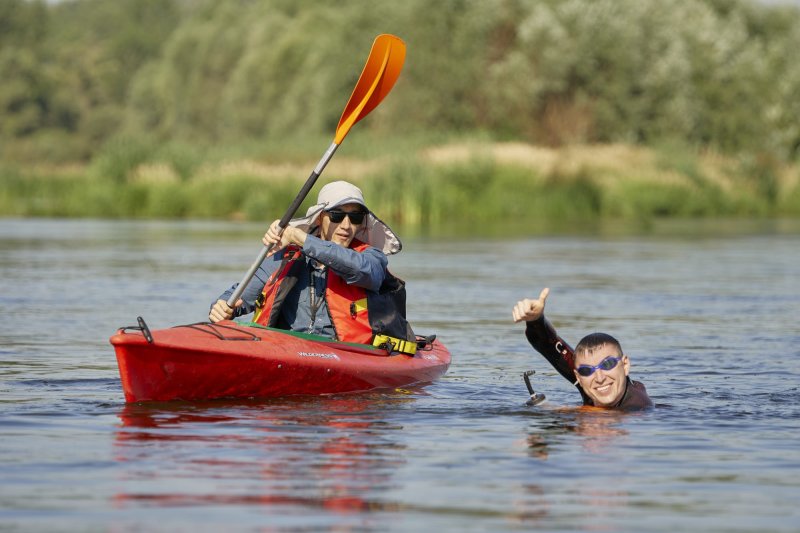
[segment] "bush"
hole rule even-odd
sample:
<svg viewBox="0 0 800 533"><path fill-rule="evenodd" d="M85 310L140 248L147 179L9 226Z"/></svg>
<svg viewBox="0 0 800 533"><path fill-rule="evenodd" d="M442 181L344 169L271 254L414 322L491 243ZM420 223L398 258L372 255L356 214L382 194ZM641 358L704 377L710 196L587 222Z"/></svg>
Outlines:
<svg viewBox="0 0 800 533"><path fill-rule="evenodd" d="M125 184L134 170L140 165L151 160L157 148L155 142L146 138L134 137L118 137L106 143L98 155L92 161L89 172L93 178L101 180L109 180L117 184Z"/></svg>

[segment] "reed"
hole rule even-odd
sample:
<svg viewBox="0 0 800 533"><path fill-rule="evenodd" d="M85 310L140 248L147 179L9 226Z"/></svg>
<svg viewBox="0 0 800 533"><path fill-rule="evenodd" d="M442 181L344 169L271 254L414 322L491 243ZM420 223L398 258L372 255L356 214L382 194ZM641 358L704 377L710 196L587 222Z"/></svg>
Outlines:
<svg viewBox="0 0 800 533"><path fill-rule="evenodd" d="M319 184L338 179L349 179L362 187L373 211L392 225L429 233L448 232L457 226L465 231L491 233L496 226L511 224L518 227L558 223L581 225L599 219L639 221L663 217L741 217L800 216L800 181L797 167L768 160L727 158L674 145L652 149L619 145L572 147L558 150L538 147L473 141L421 148L409 142L403 154L390 156L384 151L371 151L367 142L358 147L359 159L344 155L327 169ZM102 158L87 168L47 169L6 166L0 169L0 216L139 218L190 218L268 220L281 217L315 162L298 151L281 160L277 152L259 161L226 158L223 153L203 153L195 148L133 144L116 145ZM300 212L316 198L313 191Z"/></svg>

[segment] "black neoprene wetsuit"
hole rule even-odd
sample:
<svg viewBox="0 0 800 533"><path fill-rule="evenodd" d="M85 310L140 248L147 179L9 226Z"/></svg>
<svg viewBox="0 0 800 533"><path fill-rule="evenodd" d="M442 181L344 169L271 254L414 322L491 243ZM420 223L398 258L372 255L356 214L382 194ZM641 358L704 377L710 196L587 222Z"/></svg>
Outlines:
<svg viewBox="0 0 800 533"><path fill-rule="evenodd" d="M577 387L582 397L584 405L595 405L577 381L573 372L574 364L574 351L569 344L559 337L555 329L543 315L537 320L526 322L526 336L531 345L548 360L553 367L566 379ZM626 389L621 400L610 408L626 410L637 410L652 407L653 403L647 394L645 386L640 382L634 381L626 376Z"/></svg>

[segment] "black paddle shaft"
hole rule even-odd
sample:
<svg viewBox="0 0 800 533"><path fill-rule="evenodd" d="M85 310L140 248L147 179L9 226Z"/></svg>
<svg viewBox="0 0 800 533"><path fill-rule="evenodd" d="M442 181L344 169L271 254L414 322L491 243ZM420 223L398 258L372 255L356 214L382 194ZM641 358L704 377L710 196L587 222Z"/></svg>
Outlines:
<svg viewBox="0 0 800 533"><path fill-rule="evenodd" d="M285 229L292 218L315 184L318 178L336 151L339 145L333 142L322 157L314 169L296 197L279 222L281 230ZM261 251L230 297L226 302L229 307L233 308L261 264L266 258L273 246L273 245L263 247Z"/></svg>

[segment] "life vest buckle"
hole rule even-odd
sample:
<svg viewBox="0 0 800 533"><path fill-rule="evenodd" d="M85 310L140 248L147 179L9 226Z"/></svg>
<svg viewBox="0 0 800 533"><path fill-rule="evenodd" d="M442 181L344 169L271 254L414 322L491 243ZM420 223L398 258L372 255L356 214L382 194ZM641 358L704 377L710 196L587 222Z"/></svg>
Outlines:
<svg viewBox="0 0 800 533"><path fill-rule="evenodd" d="M367 298L363 298L356 301L351 302L349 307L351 318L355 319L358 313L367 309Z"/></svg>
<svg viewBox="0 0 800 533"><path fill-rule="evenodd" d="M386 335L375 335L372 344L376 347L386 349L389 354L397 352L412 356L416 353L417 347L417 343L398 338L393 337Z"/></svg>

